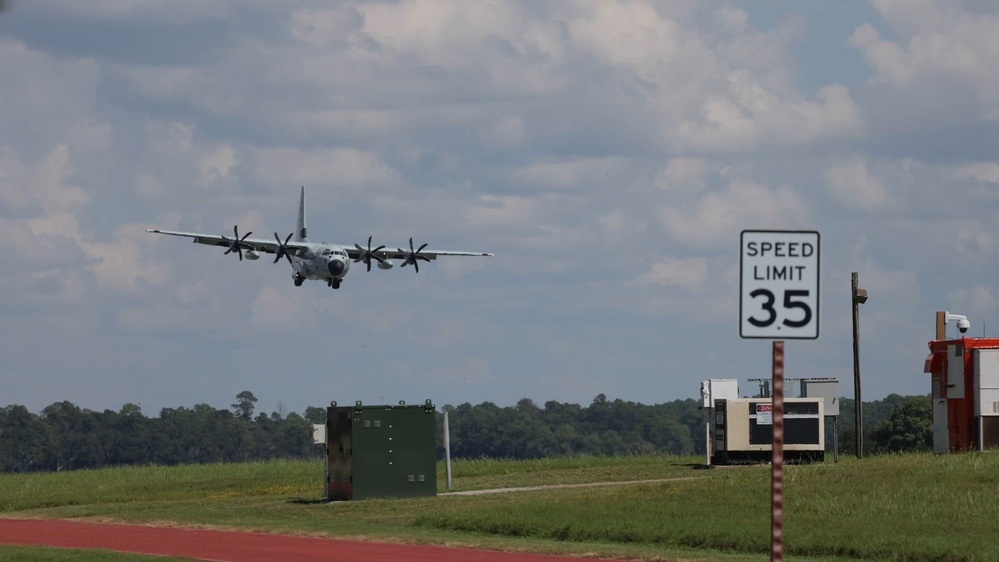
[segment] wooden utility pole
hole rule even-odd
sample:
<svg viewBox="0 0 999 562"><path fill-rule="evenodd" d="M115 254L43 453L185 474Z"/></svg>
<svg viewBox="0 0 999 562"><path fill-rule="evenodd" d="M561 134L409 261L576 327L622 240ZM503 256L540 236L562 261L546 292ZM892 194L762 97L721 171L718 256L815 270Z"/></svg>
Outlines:
<svg viewBox="0 0 999 562"><path fill-rule="evenodd" d="M852 313L853 329L853 353L854 375L855 407L855 435L856 455L858 459L863 457L863 429L861 384L860 371L859 348L859 305L866 302L868 297L866 290L858 288L858 272L853 272L851 276Z"/></svg>

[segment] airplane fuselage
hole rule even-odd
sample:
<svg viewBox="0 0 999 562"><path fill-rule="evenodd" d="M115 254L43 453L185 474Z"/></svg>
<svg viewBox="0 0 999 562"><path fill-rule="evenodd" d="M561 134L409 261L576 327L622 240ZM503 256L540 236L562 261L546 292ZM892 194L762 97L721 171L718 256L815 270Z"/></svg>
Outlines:
<svg viewBox="0 0 999 562"><path fill-rule="evenodd" d="M307 248L290 257L293 270L292 277L298 285L305 279L316 280L326 280L329 285L337 287L350 270L351 260L345 247L333 244L318 243L314 244L309 243ZM377 265L382 269L390 269L393 265L390 260L385 260Z"/></svg>
<svg viewBox="0 0 999 562"><path fill-rule="evenodd" d="M346 252L342 247L320 245L314 248L310 248L292 259L292 265L296 272L310 279L343 279L349 269L350 261Z"/></svg>

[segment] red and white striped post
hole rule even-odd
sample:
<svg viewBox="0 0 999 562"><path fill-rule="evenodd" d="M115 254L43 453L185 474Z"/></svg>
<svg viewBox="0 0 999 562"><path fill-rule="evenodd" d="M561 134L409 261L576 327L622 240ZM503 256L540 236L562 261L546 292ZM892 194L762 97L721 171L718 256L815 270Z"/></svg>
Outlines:
<svg viewBox="0 0 999 562"><path fill-rule="evenodd" d="M771 543L772 553L771 562L783 562L783 493L784 449L784 341L777 340L773 342L772 401L773 406L772 479L772 539Z"/></svg>

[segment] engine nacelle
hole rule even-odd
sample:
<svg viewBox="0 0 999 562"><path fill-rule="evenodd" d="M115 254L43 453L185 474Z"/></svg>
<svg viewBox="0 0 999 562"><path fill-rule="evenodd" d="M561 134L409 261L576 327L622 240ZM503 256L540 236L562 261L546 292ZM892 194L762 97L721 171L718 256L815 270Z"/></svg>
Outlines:
<svg viewBox="0 0 999 562"><path fill-rule="evenodd" d="M253 260L257 260L260 258L260 254L258 253L254 250L247 250L244 252L244 256L246 259Z"/></svg>
<svg viewBox="0 0 999 562"><path fill-rule="evenodd" d="M394 265L392 261L388 259L386 259L381 262L378 262L377 265L379 269L386 270L391 269Z"/></svg>

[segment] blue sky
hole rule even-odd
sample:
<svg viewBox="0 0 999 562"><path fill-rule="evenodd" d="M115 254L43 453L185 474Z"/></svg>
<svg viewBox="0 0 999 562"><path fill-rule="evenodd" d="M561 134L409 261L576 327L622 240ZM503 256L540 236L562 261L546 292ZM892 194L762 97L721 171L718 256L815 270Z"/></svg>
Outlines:
<svg viewBox="0 0 999 562"><path fill-rule="evenodd" d="M335 401L514 404L521 397L587 404L598 394L650 404L695 396L705 378L740 378L744 394L770 372L769 343L739 339L739 233L744 229L817 229L822 235L821 338L787 343L787 377L839 377L844 396L853 396L849 275L856 270L871 299L861 308L864 398L929 392L928 377L921 372L937 309L968 315L975 335L999 333L995 216L999 203L999 7L980 1L774 2L743 3L682 0L655 2L287 2L112 0L73 3L15 0L0 17L0 204L0 405L22 404L35 411L62 399L97 410L138 402L147 414L200 402L226 408L243 389L256 393L262 411L297 411ZM260 236L291 232L300 185L308 191L310 238L318 241L404 245L410 236L435 248L494 252L494 258L440 259L415 275L411 269L352 271L338 292L314 282L295 288L286 264L239 261L217 249L144 233L149 227L227 234L235 224Z"/></svg>

